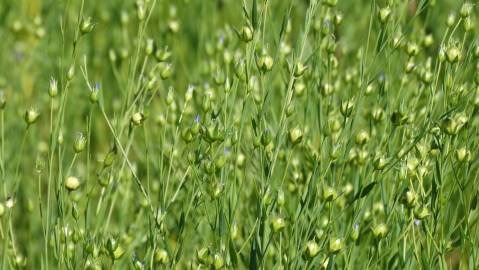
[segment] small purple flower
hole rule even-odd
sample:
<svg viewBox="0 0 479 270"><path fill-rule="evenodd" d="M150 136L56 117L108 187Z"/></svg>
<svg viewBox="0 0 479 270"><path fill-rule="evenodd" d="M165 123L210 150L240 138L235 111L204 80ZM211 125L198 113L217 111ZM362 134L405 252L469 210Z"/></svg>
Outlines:
<svg viewBox="0 0 479 270"><path fill-rule="evenodd" d="M195 123L200 123L200 121L201 119L199 114L198 113L195 117Z"/></svg>
<svg viewBox="0 0 479 270"><path fill-rule="evenodd" d="M359 228L359 224L357 223L355 223L353 227L354 227L354 230L358 230Z"/></svg>
<svg viewBox="0 0 479 270"><path fill-rule="evenodd" d="M414 219L414 223L417 227L418 226L421 224L421 221L417 219Z"/></svg>
<svg viewBox="0 0 479 270"><path fill-rule="evenodd" d="M224 154L227 155L230 153L230 148L229 147L225 147L224 150Z"/></svg>
<svg viewBox="0 0 479 270"><path fill-rule="evenodd" d="M101 89L101 83L100 82L96 82L95 85L95 90L98 91Z"/></svg>

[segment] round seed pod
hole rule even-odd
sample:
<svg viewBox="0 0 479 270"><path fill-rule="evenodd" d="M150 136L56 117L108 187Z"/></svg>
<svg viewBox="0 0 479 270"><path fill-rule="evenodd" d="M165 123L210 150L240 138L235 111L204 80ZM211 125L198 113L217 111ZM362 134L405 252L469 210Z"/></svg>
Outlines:
<svg viewBox="0 0 479 270"><path fill-rule="evenodd" d="M73 191L78 189L80 185L80 181L77 177L73 176L70 176L66 178L64 184L66 188L70 191Z"/></svg>

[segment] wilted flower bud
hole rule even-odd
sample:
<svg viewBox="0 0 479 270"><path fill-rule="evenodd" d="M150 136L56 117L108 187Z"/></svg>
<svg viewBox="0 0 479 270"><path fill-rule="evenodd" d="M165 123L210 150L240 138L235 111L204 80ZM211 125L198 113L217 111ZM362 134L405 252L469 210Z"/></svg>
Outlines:
<svg viewBox="0 0 479 270"><path fill-rule="evenodd" d="M165 80L171 77L171 76L173 72L172 68L172 64L168 63L163 63L165 64L160 65L160 75L161 79Z"/></svg>
<svg viewBox="0 0 479 270"><path fill-rule="evenodd" d="M473 9L473 5L469 2L464 2L461 8L460 12L460 16L464 18L469 17L471 14Z"/></svg>
<svg viewBox="0 0 479 270"><path fill-rule="evenodd" d="M75 139L73 146L73 148L76 154L80 153L85 149L86 143L87 142L86 137L82 134L84 133L78 133Z"/></svg>
<svg viewBox="0 0 479 270"><path fill-rule="evenodd" d="M80 182L78 178L74 176L69 176L65 179L65 183L64 184L66 188L70 191L72 191L76 190L80 186Z"/></svg>
<svg viewBox="0 0 479 270"><path fill-rule="evenodd" d="M57 96L58 94L58 85L57 80L52 77L50 80L50 84L48 94L49 92L49 96L53 98Z"/></svg>
<svg viewBox="0 0 479 270"><path fill-rule="evenodd" d="M33 124L38 120L39 116L39 114L37 110L33 108L31 108L27 110L24 117L25 121L27 124L29 126Z"/></svg>

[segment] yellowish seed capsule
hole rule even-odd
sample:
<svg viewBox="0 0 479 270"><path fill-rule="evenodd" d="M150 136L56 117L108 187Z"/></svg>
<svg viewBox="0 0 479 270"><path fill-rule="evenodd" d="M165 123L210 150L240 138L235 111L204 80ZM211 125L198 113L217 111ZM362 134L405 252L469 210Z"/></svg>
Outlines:
<svg viewBox="0 0 479 270"><path fill-rule="evenodd" d="M80 185L80 182L78 178L74 176L70 176L66 178L65 183L64 183L66 188L70 191L73 191L78 189Z"/></svg>
<svg viewBox="0 0 479 270"><path fill-rule="evenodd" d="M284 219L280 217L277 217L272 220L271 225L274 232L279 232L283 230L286 226L286 223Z"/></svg>
<svg viewBox="0 0 479 270"><path fill-rule="evenodd" d="M378 224L372 228L372 232L374 236L374 237L379 238L383 238L387 235L389 231L388 226L383 223L379 223L381 224Z"/></svg>
<svg viewBox="0 0 479 270"><path fill-rule="evenodd" d="M155 253L155 262L161 264L167 264L169 261L169 257L168 252L164 249L158 249Z"/></svg>
<svg viewBox="0 0 479 270"><path fill-rule="evenodd" d="M391 13L391 8L388 6L379 10L378 15L379 21L383 24L387 23L388 19L389 20Z"/></svg>

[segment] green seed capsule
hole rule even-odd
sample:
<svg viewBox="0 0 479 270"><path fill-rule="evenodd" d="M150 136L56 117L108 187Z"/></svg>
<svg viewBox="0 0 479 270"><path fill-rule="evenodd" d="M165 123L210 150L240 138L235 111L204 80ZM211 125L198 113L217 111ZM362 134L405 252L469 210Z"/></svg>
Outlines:
<svg viewBox="0 0 479 270"><path fill-rule="evenodd" d="M357 224L355 224L352 229L350 237L351 237L351 240L356 241L358 240L359 236L359 225Z"/></svg>
<svg viewBox="0 0 479 270"><path fill-rule="evenodd" d="M245 26L240 30L239 35L242 41L244 41L246 43L250 42L253 38L253 31L249 26Z"/></svg>
<svg viewBox="0 0 479 270"><path fill-rule="evenodd" d="M323 188L323 200L328 202L331 201L335 200L337 197L337 192L331 187L327 186Z"/></svg>
<svg viewBox="0 0 479 270"><path fill-rule="evenodd" d="M157 250L156 250L154 258L156 263L161 264L163 265L168 264L169 260L169 256L167 251L164 249L159 249Z"/></svg>
<svg viewBox="0 0 479 270"><path fill-rule="evenodd" d="M344 242L339 238L334 238L336 239L331 239L329 245L329 252L332 253L338 253L344 246Z"/></svg>
<svg viewBox="0 0 479 270"><path fill-rule="evenodd" d="M273 67L274 63L274 61L272 57L268 55L264 55L259 58L257 63L260 70L264 73L271 71Z"/></svg>
<svg viewBox="0 0 479 270"><path fill-rule="evenodd" d="M281 231L286 227L286 223L284 219L280 217L275 217L271 222L271 226L274 232L276 233Z"/></svg>
<svg viewBox="0 0 479 270"><path fill-rule="evenodd" d="M215 270L218 270L223 268L225 264L223 256L220 254L215 254L213 260L213 265Z"/></svg>
<svg viewBox="0 0 479 270"><path fill-rule="evenodd" d="M303 133L301 129L297 127L292 129L291 129L289 133L289 137L290 141L293 145L300 143L303 137Z"/></svg>
<svg viewBox="0 0 479 270"><path fill-rule="evenodd" d="M415 209L414 214L415 218L419 219L420 220L424 219L430 215L431 214L428 208L423 206L422 206Z"/></svg>
<svg viewBox="0 0 479 270"><path fill-rule="evenodd" d="M305 248L305 254L309 260L310 259L311 259L318 255L320 248L318 244L314 241L311 240L307 242Z"/></svg>
<svg viewBox="0 0 479 270"><path fill-rule="evenodd" d="M388 5L387 7L381 8L378 13L379 22L380 21L382 25L383 24L387 23L391 14L391 9Z"/></svg>
<svg viewBox="0 0 479 270"><path fill-rule="evenodd" d="M91 32L94 28L94 23L92 23L92 18L90 17L85 18L87 19L83 19L80 25L80 30L82 34L86 34Z"/></svg>

